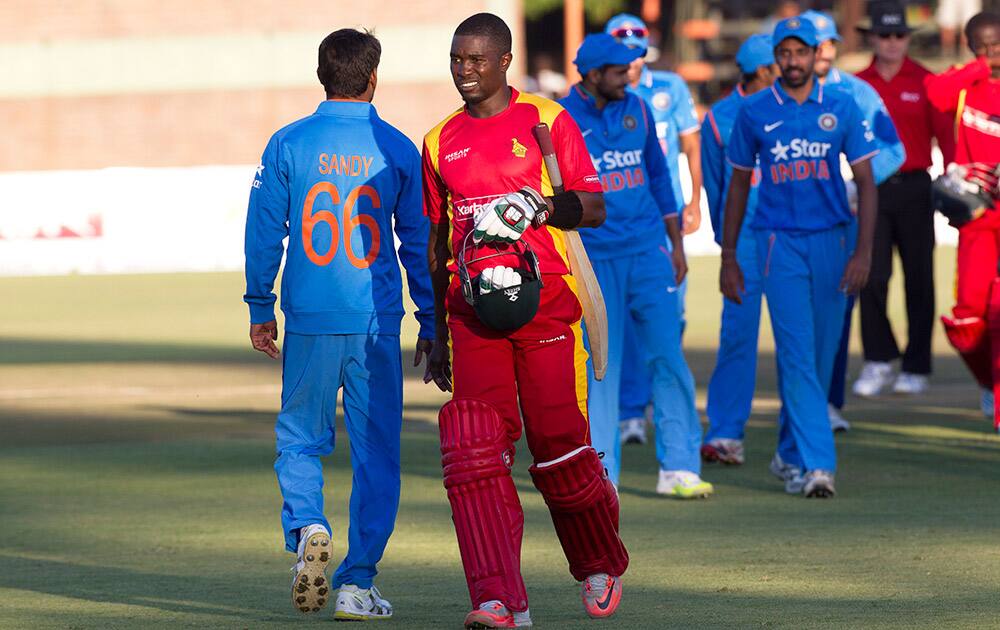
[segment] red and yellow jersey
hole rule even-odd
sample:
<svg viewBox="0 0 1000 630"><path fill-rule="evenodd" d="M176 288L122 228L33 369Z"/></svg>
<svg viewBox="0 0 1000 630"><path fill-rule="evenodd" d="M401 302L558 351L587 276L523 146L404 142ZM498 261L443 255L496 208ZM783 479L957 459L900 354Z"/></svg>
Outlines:
<svg viewBox="0 0 1000 630"><path fill-rule="evenodd" d="M511 89L511 100L503 112L485 119L470 117L463 108L451 114L425 135L423 149L423 173L424 211L432 223L450 222L450 253L449 271L456 272L455 256L465 237L472 228L474 214L495 199L528 185L547 196L553 195L551 183L543 165L541 153L531 130L539 121L549 124L565 189L599 193L602 189L579 128L567 112L557 102ZM529 227L522 237L537 254L542 274L569 274L563 230L546 226L541 228ZM482 267L508 263L501 258L491 258L489 262L470 266L472 272ZM511 245L498 245L498 251L509 250Z"/></svg>

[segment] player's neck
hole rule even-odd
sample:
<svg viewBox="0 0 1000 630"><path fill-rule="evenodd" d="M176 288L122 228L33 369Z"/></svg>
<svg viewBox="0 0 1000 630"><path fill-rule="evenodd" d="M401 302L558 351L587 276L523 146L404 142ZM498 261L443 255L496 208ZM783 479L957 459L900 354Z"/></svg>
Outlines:
<svg viewBox="0 0 1000 630"><path fill-rule="evenodd" d="M887 61L876 56L874 59L874 67L883 80L889 81L897 75L901 70L905 60L905 57L901 58L897 61Z"/></svg>
<svg viewBox="0 0 1000 630"><path fill-rule="evenodd" d="M804 103L809 98L814 86L814 82L819 79L814 75L809 77L805 83L797 87L792 87L783 82L782 87L787 94L800 105Z"/></svg>
<svg viewBox="0 0 1000 630"><path fill-rule="evenodd" d="M505 85L500 90L483 100L473 104L466 103L466 110L469 116L473 118L488 118L496 115L504 111L508 105L512 94L509 86Z"/></svg>
<svg viewBox="0 0 1000 630"><path fill-rule="evenodd" d="M594 85L588 85L585 81L580 84L581 89L594 100L594 106L599 110L603 110L609 100L603 97L602 97Z"/></svg>

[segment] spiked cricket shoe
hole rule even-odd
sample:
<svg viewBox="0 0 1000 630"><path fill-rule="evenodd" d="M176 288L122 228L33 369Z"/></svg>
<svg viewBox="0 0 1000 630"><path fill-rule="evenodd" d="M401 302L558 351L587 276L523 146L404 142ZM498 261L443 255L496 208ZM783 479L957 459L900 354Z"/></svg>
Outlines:
<svg viewBox="0 0 1000 630"><path fill-rule="evenodd" d="M831 428L834 433L848 432L851 427L849 422L842 416L837 408L831 404L828 403L828 418Z"/></svg>
<svg viewBox="0 0 1000 630"><path fill-rule="evenodd" d="M639 417L626 419L620 422L621 443L626 444L645 444L647 441L646 428L646 422L645 418Z"/></svg>
<svg viewBox="0 0 1000 630"><path fill-rule="evenodd" d="M331 552L330 534L322 524L313 524L301 529L300 540L298 547L298 560L292 571L294 575L292 583L291 597L293 606L303 613L317 612L323 608L328 600L329 586L325 572L330 560Z"/></svg>
<svg viewBox="0 0 1000 630"><path fill-rule="evenodd" d="M365 621L387 619L392 618L393 612L391 604L383 598L378 590L374 585L367 589L362 589L355 585L341 585L337 597L334 616L335 621Z"/></svg>
<svg viewBox="0 0 1000 630"><path fill-rule="evenodd" d="M806 498L831 498L835 495L834 476L832 472L817 469L808 471L803 478L803 483L802 492Z"/></svg>
<svg viewBox="0 0 1000 630"><path fill-rule="evenodd" d="M855 395L866 397L871 397L879 395L883 390L894 382L893 369L891 364L887 362L871 361L866 361L862 367L862 371L860 375L853 385L853 391Z"/></svg>
<svg viewBox="0 0 1000 630"><path fill-rule="evenodd" d="M660 470L656 490L658 494L680 499L706 498L714 492L714 488L712 484L703 480L695 473L688 471L668 471Z"/></svg>
<svg viewBox="0 0 1000 630"><path fill-rule="evenodd" d="M588 615L593 618L601 618L611 616L616 610L621 601L622 589L621 577L609 575L605 573L598 573L587 577L582 584L582 596L584 607Z"/></svg>
<svg viewBox="0 0 1000 630"><path fill-rule="evenodd" d="M710 462L717 462L729 465L742 465L745 461L744 449L742 440L721 438L716 438L708 442L701 447L701 454L703 461Z"/></svg>
<svg viewBox="0 0 1000 630"><path fill-rule="evenodd" d="M467 615L464 622L464 628L472 629L515 628L516 624L514 616L504 604L498 600L490 600L481 604Z"/></svg>

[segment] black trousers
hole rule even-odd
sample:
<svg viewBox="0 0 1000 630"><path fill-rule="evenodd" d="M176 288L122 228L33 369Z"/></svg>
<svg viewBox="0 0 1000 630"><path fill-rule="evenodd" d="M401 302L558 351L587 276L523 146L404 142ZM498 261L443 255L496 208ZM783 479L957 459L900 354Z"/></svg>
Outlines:
<svg viewBox="0 0 1000 630"><path fill-rule="evenodd" d="M935 298L933 265L934 225L930 194L931 177L924 171L913 171L894 175L878 187L878 209L869 282L860 294L862 342L865 360L887 362L900 357L900 351L887 316L887 292L893 264L893 246L898 250L903 267L908 331L908 343L902 357L902 371L925 375L931 373L931 340L935 310Z"/></svg>

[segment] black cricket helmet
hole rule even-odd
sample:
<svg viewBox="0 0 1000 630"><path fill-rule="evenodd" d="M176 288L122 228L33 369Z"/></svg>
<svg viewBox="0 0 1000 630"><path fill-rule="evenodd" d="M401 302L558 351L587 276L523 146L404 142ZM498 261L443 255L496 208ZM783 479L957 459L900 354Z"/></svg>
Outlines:
<svg viewBox="0 0 1000 630"><path fill-rule="evenodd" d="M464 299L474 310L480 321L489 328L504 332L511 332L520 328L532 320L539 308L541 289L543 285L537 255L523 239L518 241L511 247L498 252L493 244L480 245L470 241L472 234L471 229L464 239L456 260ZM484 293L480 292L480 273L473 277L469 271L470 264L493 258L515 255L520 259L516 271L521 277L521 284ZM477 248L494 251L475 257L467 257L475 254Z"/></svg>

